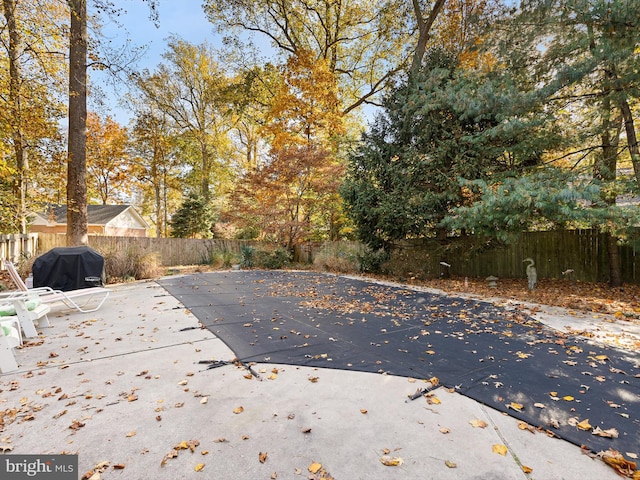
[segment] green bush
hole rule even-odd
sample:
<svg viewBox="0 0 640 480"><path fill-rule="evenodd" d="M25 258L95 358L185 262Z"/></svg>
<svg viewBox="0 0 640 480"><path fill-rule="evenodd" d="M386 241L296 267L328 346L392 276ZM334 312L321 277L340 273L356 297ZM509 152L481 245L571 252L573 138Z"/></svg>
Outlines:
<svg viewBox="0 0 640 480"><path fill-rule="evenodd" d="M390 254L383 249L375 250L368 249L359 255L360 270L365 273L382 273L384 263L389 260Z"/></svg>
<svg viewBox="0 0 640 480"><path fill-rule="evenodd" d="M257 250L255 253L255 265L261 268L270 269L280 269L285 267L290 262L292 257L289 251L280 247L272 251L262 250Z"/></svg>
<svg viewBox="0 0 640 480"><path fill-rule="evenodd" d="M255 252L255 248L251 246L247 245L241 245L240 249L241 261L241 268L253 268L254 264Z"/></svg>

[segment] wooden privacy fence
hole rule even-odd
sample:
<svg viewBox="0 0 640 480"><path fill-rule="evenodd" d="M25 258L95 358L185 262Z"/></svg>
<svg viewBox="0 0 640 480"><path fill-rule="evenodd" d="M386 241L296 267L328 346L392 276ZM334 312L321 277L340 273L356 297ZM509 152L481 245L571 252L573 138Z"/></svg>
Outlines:
<svg viewBox="0 0 640 480"><path fill-rule="evenodd" d="M119 252L125 252L134 250L149 253L155 253L163 266L192 265L206 264L211 263L213 253L224 252L240 255L242 245L256 245L261 242L223 239L194 239L172 238L89 236L88 245L103 254ZM65 245L66 237L62 235L39 233L39 252L44 252L56 247Z"/></svg>
<svg viewBox="0 0 640 480"><path fill-rule="evenodd" d="M594 230L574 230L570 231L534 232L522 234L518 241L508 245L482 244L473 238L449 239L445 242L430 241L407 242L396 249L388 266L390 273L397 275L420 274L426 277L438 276L443 270L440 261L450 264L450 273L458 276L481 277L492 275L502 278L525 278L525 265L522 261L528 257L534 259L539 278L569 278L577 280L603 282L608 281L608 261L604 236ZM189 239L89 236L89 245L102 253L126 252L133 249L147 253L155 253L163 266L210 264L213 254L221 253L236 254L239 260L242 245L260 248L274 248L274 245L261 242L224 239ZM364 253L364 247L356 242L324 242L305 244L296 249L296 260L303 263L311 263L320 252L335 251L352 251L356 256ZM22 247L25 254L43 253L54 247L65 245L65 235L39 233L20 241L31 244ZM620 251L623 280L629 283L640 283L640 253L629 246L621 246ZM12 243L0 243L0 257L16 260L22 253L16 253L16 239L12 239ZM32 245L37 237L37 251Z"/></svg>
<svg viewBox="0 0 640 480"><path fill-rule="evenodd" d="M505 245L490 242L484 245L473 238L449 239L445 242L427 241L416 244L408 243L394 251L394 257L398 257L397 263L411 268L413 272L418 272L431 277L438 275L446 270L439 262L443 261L451 266L447 268L452 275L475 277L486 277L491 275L503 278L525 278L526 257L533 259L537 270L538 278L568 278L578 280L596 282L605 282L609 280L608 260L605 236L595 230L569 230L565 231L533 232L522 233L516 242ZM629 283L640 283L640 254L629 245L619 247L623 280Z"/></svg>

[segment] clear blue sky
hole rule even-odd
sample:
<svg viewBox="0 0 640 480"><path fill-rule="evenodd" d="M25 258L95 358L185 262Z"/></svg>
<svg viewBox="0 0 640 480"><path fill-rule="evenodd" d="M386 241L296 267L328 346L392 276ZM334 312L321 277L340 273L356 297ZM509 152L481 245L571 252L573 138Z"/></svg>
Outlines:
<svg viewBox="0 0 640 480"><path fill-rule="evenodd" d="M126 11L118 19L122 27L112 23L104 25L103 34L114 46L125 45L129 40L134 47L147 46L147 51L138 63L138 70L148 68L151 72L162 60L161 55L166 49L166 39L171 35L176 35L193 44L199 44L207 41L214 45L218 45L221 37L214 32L213 26L206 18L202 8L202 0L159 0L158 10L159 14L159 28L157 28L149 18L149 5L141 0L121 0L115 2L118 7ZM116 92L103 81L104 74L92 72L91 79L104 90L105 102L110 110L108 113L121 124L126 126L130 118L130 114L118 106L118 97L123 91ZM106 22L107 18L101 17ZM89 105L90 111L93 106Z"/></svg>

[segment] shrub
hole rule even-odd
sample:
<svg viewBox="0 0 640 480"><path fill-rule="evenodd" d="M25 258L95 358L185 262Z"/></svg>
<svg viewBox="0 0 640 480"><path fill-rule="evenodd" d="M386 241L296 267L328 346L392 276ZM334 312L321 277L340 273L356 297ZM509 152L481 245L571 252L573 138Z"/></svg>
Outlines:
<svg viewBox="0 0 640 480"><path fill-rule="evenodd" d="M281 269L290 262L292 257L289 251L280 247L272 251L262 250L257 250L255 253L255 263L257 267L268 269Z"/></svg>
<svg viewBox="0 0 640 480"><path fill-rule="evenodd" d="M203 258L202 264L210 265L214 268L230 268L233 264L238 262L238 255L225 248L219 249L221 248L216 249L211 243L207 248L206 258Z"/></svg>
<svg viewBox="0 0 640 480"><path fill-rule="evenodd" d="M240 251L241 257L241 268L251 268L254 266L255 248L251 246L247 245L241 245Z"/></svg>
<svg viewBox="0 0 640 480"><path fill-rule="evenodd" d="M319 252L314 256L313 263L316 268L332 272L345 273L351 273L360 271L360 267L359 254L361 249L351 244L337 243L333 244L328 244Z"/></svg>
<svg viewBox="0 0 640 480"><path fill-rule="evenodd" d="M112 283L119 280L124 281L146 279L156 277L161 273L160 262L158 256L155 252L147 253L138 248L132 247L122 251L101 252L105 261L105 273L107 277L107 282Z"/></svg>
<svg viewBox="0 0 640 480"><path fill-rule="evenodd" d="M388 252L382 249L376 250L367 249L363 253L359 254L360 270L365 273L382 273L384 263L389 260L390 256Z"/></svg>

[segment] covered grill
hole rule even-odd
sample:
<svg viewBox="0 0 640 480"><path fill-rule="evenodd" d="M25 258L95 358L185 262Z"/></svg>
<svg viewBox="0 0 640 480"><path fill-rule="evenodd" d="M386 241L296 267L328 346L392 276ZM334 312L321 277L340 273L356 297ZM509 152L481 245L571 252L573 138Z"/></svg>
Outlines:
<svg viewBox="0 0 640 480"><path fill-rule="evenodd" d="M56 290L68 291L99 286L103 285L105 276L104 269L104 258L99 253L87 246L79 246L75 247L57 247L52 249L35 259L32 269L33 277L33 287L42 287L46 286Z"/></svg>

